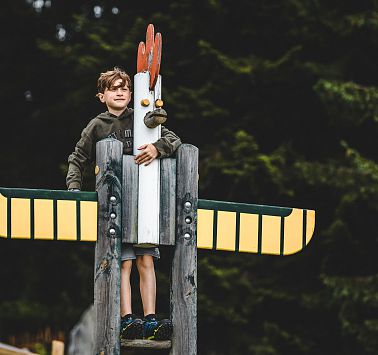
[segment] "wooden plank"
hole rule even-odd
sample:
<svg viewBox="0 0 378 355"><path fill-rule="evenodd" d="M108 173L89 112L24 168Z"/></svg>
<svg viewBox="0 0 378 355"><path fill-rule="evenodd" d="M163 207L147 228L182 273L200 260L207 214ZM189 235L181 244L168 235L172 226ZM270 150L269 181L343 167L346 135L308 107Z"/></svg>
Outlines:
<svg viewBox="0 0 378 355"><path fill-rule="evenodd" d="M171 282L171 314L173 326L172 344L171 355L197 355L197 243L196 239L197 219L198 189L198 148L191 145L185 144L180 146L177 152L177 167L176 234L176 243L174 255L172 263ZM191 223L186 222L187 217L191 217Z"/></svg>
<svg viewBox="0 0 378 355"><path fill-rule="evenodd" d="M122 222L123 230L122 243L137 243L138 241L138 169L138 165L135 163L134 156L130 155L123 155L123 188L122 195L123 193L122 206Z"/></svg>
<svg viewBox="0 0 378 355"><path fill-rule="evenodd" d="M7 198L2 195L0 191L0 237L6 238L7 236L7 221L8 217L7 204Z"/></svg>
<svg viewBox="0 0 378 355"><path fill-rule="evenodd" d="M11 198L11 211L12 209L11 218L11 233L12 239L30 239L30 224L31 226L30 218L31 220L30 211L30 203L29 199L21 198Z"/></svg>
<svg viewBox="0 0 378 355"><path fill-rule="evenodd" d="M57 200L57 240L77 240L77 224L76 205L76 201L62 200Z"/></svg>
<svg viewBox="0 0 378 355"><path fill-rule="evenodd" d="M27 355L38 355L34 353L33 353L26 349L20 349L13 346L8 345L3 343L0 343L0 355L22 355L20 354Z"/></svg>
<svg viewBox="0 0 378 355"><path fill-rule="evenodd" d="M54 340L52 342L52 350L51 355L64 355L64 343L62 341Z"/></svg>
<svg viewBox="0 0 378 355"><path fill-rule="evenodd" d="M159 227L160 239L159 244L164 245L175 245L176 205L176 159L172 158L166 158L161 160L161 171L160 194L160 223Z"/></svg>
<svg viewBox="0 0 378 355"><path fill-rule="evenodd" d="M95 253L94 303L95 313L95 340L94 353L107 355L120 353L120 343L119 339L120 329L120 270L121 264L122 206L122 157L123 143L115 139L104 139L96 144L96 163L99 168L99 173L96 177L96 190L98 194L98 235ZM114 212L116 218L110 218Z"/></svg>
<svg viewBox="0 0 378 355"><path fill-rule="evenodd" d="M34 199L34 226L35 231L34 233L35 235L34 240L40 239L49 240L53 240L54 236L53 210L53 201L46 199Z"/></svg>
<svg viewBox="0 0 378 355"><path fill-rule="evenodd" d="M136 340L126 340L122 339L121 341L121 345L123 348L132 349L170 349L172 344L171 345L171 340L162 341L150 340L134 339Z"/></svg>

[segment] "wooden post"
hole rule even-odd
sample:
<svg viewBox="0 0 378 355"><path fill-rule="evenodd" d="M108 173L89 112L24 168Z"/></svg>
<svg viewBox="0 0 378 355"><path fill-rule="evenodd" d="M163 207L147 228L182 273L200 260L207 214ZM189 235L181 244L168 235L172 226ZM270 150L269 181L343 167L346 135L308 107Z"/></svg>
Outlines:
<svg viewBox="0 0 378 355"><path fill-rule="evenodd" d="M122 216L122 163L123 143L114 139L104 139L96 144L96 161L100 171L96 177L96 190L98 194L98 236L96 245L95 258L94 299L95 317L94 355L120 355L120 278L121 256Z"/></svg>
<svg viewBox="0 0 378 355"><path fill-rule="evenodd" d="M161 179L160 186L160 206L159 229L160 236L159 237L159 245L175 245L175 236L176 232L175 228L176 222L175 220L176 216L176 158L165 158L160 161L161 170L160 175Z"/></svg>
<svg viewBox="0 0 378 355"><path fill-rule="evenodd" d="M123 188L122 211L122 225L123 229L122 238L122 242L136 244L138 243L138 194L139 168L134 159L134 156L130 155L123 155Z"/></svg>
<svg viewBox="0 0 378 355"><path fill-rule="evenodd" d="M54 340L52 342L52 350L51 355L64 355L64 343L62 341Z"/></svg>
<svg viewBox="0 0 378 355"><path fill-rule="evenodd" d="M173 326L172 346L170 355L197 355L197 247L196 243L197 221L198 185L198 149L194 146L185 144L180 146L177 152L177 178L176 201L176 243L174 255L172 263L171 284L171 314Z"/></svg>
<svg viewBox="0 0 378 355"><path fill-rule="evenodd" d="M166 158L160 160L160 196L159 231L159 245L175 245L175 239L176 191L176 158ZM123 155L123 190L122 213L123 217L122 222L123 231L122 242L125 243L138 244L138 187L139 183L138 166L135 161L133 156ZM143 222L149 224L149 219Z"/></svg>

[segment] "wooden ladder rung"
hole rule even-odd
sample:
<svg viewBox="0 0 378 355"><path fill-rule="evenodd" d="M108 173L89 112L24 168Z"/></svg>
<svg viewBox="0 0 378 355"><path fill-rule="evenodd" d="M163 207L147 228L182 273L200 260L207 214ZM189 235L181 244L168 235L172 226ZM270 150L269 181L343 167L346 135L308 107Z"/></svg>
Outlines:
<svg viewBox="0 0 378 355"><path fill-rule="evenodd" d="M122 348L133 349L158 349L156 350L163 349L170 349L172 344L171 345L171 340L160 341L150 340L134 339L136 340L121 340L121 346Z"/></svg>

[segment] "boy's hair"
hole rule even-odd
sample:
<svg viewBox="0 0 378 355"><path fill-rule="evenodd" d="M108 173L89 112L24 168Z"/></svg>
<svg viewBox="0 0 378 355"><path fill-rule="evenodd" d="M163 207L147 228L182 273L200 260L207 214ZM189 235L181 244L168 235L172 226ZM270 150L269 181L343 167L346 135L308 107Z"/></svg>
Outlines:
<svg viewBox="0 0 378 355"><path fill-rule="evenodd" d="M118 67L114 67L113 70L109 70L101 74L97 82L98 94L95 96L97 96L101 93L105 93L105 89L109 89L114 83L117 79L122 79L122 87L127 86L130 90L131 92L132 87L132 83L130 78L128 74L122 69Z"/></svg>

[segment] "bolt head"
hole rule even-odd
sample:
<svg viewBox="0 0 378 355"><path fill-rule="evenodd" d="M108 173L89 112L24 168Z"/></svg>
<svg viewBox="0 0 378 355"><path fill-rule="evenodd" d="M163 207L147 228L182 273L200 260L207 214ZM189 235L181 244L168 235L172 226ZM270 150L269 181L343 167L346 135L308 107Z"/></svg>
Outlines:
<svg viewBox="0 0 378 355"><path fill-rule="evenodd" d="M186 223L189 224L192 222L192 218L190 217L186 217L185 220Z"/></svg>
<svg viewBox="0 0 378 355"><path fill-rule="evenodd" d="M163 100L159 99L158 98L155 102L155 106L158 108L161 108L162 107L164 103L163 104Z"/></svg>
<svg viewBox="0 0 378 355"><path fill-rule="evenodd" d="M111 213L110 216L113 220L114 219L116 218L116 214L115 213Z"/></svg>
<svg viewBox="0 0 378 355"><path fill-rule="evenodd" d="M150 105L150 101L147 99L142 99L141 101L141 105L144 107L146 107Z"/></svg>
<svg viewBox="0 0 378 355"><path fill-rule="evenodd" d="M115 229L113 228L112 227L109 231L110 235L114 236L116 233Z"/></svg>
<svg viewBox="0 0 378 355"><path fill-rule="evenodd" d="M190 239L191 237L190 233L185 233L184 236L185 239Z"/></svg>
<svg viewBox="0 0 378 355"><path fill-rule="evenodd" d="M116 197L115 196L111 196L110 199L111 202L114 203L117 201Z"/></svg>
<svg viewBox="0 0 378 355"><path fill-rule="evenodd" d="M187 201L188 202L185 202L184 206L186 206L184 207L188 209L191 208L192 205L191 202Z"/></svg>

